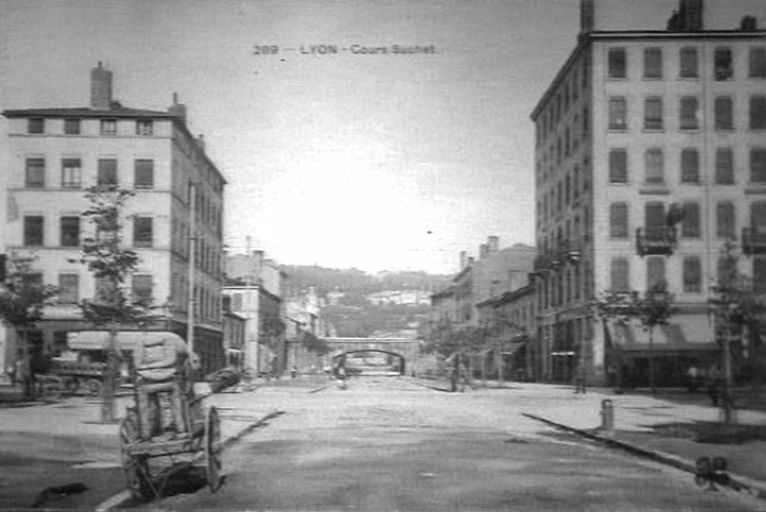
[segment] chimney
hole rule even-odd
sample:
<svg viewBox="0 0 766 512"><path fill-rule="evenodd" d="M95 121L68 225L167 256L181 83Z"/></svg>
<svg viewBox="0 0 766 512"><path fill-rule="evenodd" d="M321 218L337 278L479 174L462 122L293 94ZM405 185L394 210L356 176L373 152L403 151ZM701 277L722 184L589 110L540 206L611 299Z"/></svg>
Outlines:
<svg viewBox="0 0 766 512"><path fill-rule="evenodd" d="M467 260L466 266L471 267L469 266L473 266L475 260L474 257L468 257Z"/></svg>
<svg viewBox="0 0 766 512"><path fill-rule="evenodd" d="M489 252L489 246L486 244L481 244L479 247L479 259L482 260L486 258Z"/></svg>
<svg viewBox="0 0 766 512"><path fill-rule="evenodd" d="M178 94L174 92L172 98L173 96L173 101L172 105L168 108L168 112L175 117L179 119L184 122L186 121L187 110L184 104L178 102Z"/></svg>
<svg viewBox="0 0 766 512"><path fill-rule="evenodd" d="M703 30L703 0L680 0L678 17L679 16L680 31L699 31Z"/></svg>
<svg viewBox="0 0 766 512"><path fill-rule="evenodd" d="M467 252L465 251L461 251L460 254L460 262L459 269L461 270L465 268L467 263Z"/></svg>
<svg viewBox="0 0 766 512"><path fill-rule="evenodd" d="M580 0L580 33L585 34L593 31L595 23L595 0Z"/></svg>
<svg viewBox="0 0 766 512"><path fill-rule="evenodd" d="M103 110L109 110L112 103L112 72L102 66L102 62L98 61L98 67L91 69L91 98L90 105L92 109Z"/></svg>
<svg viewBox="0 0 766 512"><path fill-rule="evenodd" d="M490 236L489 235L487 244L489 248L489 254L498 252L499 248L499 237L495 236Z"/></svg>
<svg viewBox="0 0 766 512"><path fill-rule="evenodd" d="M204 152L205 148L205 144L204 135L200 133L196 139L196 142L199 148Z"/></svg>

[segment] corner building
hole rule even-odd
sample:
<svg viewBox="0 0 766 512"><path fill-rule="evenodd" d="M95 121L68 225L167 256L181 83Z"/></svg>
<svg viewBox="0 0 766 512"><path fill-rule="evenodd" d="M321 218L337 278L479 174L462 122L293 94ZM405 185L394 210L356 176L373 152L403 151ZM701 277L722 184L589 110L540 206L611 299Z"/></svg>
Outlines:
<svg viewBox="0 0 766 512"><path fill-rule="evenodd" d="M124 208L122 243L138 252L140 266L127 282L131 295L151 298L154 306L162 306L163 319L150 328L173 331L187 337L189 293L193 286L194 322L194 349L200 355L205 373L224 364L222 337L222 257L224 177L205 152L202 136L192 136L186 123L186 107L175 99L167 112L126 108L112 98L112 72L100 65L92 70L90 106L78 108L37 108L2 112L9 121L8 143L10 158L7 183L6 250L9 256L30 256L42 282L60 287L57 303L47 307L39 329L30 334L29 341L53 352L67 348L67 332L97 328L84 324L77 302L95 295L95 279L81 261L81 238L93 235L93 226L81 214L90 206L83 189L97 185L112 185L135 192ZM189 282L189 264L194 261L193 284ZM18 350L9 343L9 353ZM190 247L194 247L194 258L190 258ZM191 234L196 242L190 245Z"/></svg>
<svg viewBox="0 0 766 512"><path fill-rule="evenodd" d="M536 221L537 255L535 270L538 292L540 367L544 380L568 381L581 366L592 383L608 383L619 370L626 385L646 386L651 355L658 385L679 385L689 364L705 367L720 357L708 304L718 279L722 246L734 240L744 252L738 263L740 272L753 277L756 291L766 293L766 32L757 24L766 18L766 5L756 7L760 12L740 12L732 21L734 3L681 0L676 11L667 13L662 26L637 30L630 27L631 8L642 8L637 2L581 0L581 28L577 45L530 115L535 125ZM594 318L590 302L604 292L643 291L665 281L679 311L667 325L657 326L651 346L646 332L636 326L615 331Z"/></svg>

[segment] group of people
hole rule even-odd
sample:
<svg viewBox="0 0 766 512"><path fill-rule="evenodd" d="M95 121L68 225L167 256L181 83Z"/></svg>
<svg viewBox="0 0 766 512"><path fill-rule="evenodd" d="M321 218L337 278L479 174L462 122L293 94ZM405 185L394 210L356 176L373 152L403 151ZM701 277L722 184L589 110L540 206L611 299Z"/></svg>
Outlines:
<svg viewBox="0 0 766 512"><path fill-rule="evenodd" d="M21 353L19 354L8 372L11 378L12 385L21 384L23 388L23 393L25 398L30 400L36 398L37 390L38 375L45 374L49 369L51 357L39 349L34 349L29 354Z"/></svg>

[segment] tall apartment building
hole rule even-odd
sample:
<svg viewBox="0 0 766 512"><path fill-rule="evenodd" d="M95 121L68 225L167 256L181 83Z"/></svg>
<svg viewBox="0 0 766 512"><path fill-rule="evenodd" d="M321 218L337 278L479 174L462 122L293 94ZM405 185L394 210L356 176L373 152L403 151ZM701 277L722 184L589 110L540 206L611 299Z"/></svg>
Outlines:
<svg viewBox="0 0 766 512"><path fill-rule="evenodd" d="M719 355L708 307L712 287L717 283L723 243L733 240L746 252L739 260L740 271L753 277L757 291L766 291L766 141L766 33L757 22L766 19L766 5L752 5L760 12L743 12L731 19L736 3L681 0L678 11L666 13L664 26L630 28L631 9L641 9L640 2L581 0L581 29L577 44L531 114L536 130L535 164L538 309L540 316L537 336L543 356L542 371L548 380L569 380L578 364L584 365L591 380L602 383L617 363L627 379L645 386L650 355L656 366L655 373L667 383L677 382L687 364L710 364ZM657 328L650 348L648 334L637 327L616 332L595 321L589 302L604 291L645 291L664 281L680 310L669 325Z"/></svg>
<svg viewBox="0 0 766 512"><path fill-rule="evenodd" d="M7 185L6 250L9 256L31 256L43 282L60 287L56 305L47 308L40 330L32 334L32 343L43 344L53 351L65 348L68 331L94 328L83 324L77 303L83 298L94 296L95 282L85 265L79 262L81 238L93 233L93 227L81 215L90 206L84 195L85 187L113 185L136 193L127 202L124 212L123 243L139 253L139 267L128 282L132 295L151 298L155 306L164 306L164 319L151 328L175 331L186 338L190 282L190 247L194 247L193 297L194 311L194 348L202 358L203 370L210 370L223 361L221 292L222 280L223 191L226 180L205 152L202 137L194 138L186 125L186 107L174 100L167 112L126 108L112 98L112 72L100 65L91 71L91 102L87 108L36 108L3 111L8 121L9 164Z"/></svg>

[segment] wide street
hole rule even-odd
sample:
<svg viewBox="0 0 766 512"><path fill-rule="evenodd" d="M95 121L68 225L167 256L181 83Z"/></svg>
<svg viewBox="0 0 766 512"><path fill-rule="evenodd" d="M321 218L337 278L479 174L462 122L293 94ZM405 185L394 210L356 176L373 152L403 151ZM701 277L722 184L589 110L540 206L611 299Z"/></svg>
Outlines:
<svg viewBox="0 0 766 512"><path fill-rule="evenodd" d="M206 488L153 501L137 507L147 510L437 510L541 510L636 511L655 510L690 511L765 510L764 503L729 490L710 492L696 486L691 475L559 431L521 415L528 408L539 412L581 399L576 395L547 397L523 388L470 390L465 393L447 393L427 388L408 378L364 377L352 379L346 391L330 386L314 394L287 388L254 393L252 398L264 407L272 406L283 412L230 446L225 452L225 484L214 495ZM223 415L236 415L236 395L231 395L231 406L218 402Z"/></svg>

